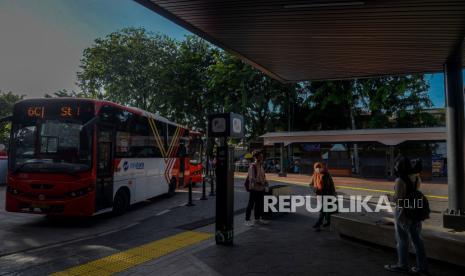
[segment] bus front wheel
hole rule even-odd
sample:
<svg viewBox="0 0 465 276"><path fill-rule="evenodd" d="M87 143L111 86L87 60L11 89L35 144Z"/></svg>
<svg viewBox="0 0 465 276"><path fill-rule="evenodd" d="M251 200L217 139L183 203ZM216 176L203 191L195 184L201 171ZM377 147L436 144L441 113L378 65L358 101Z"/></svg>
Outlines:
<svg viewBox="0 0 465 276"><path fill-rule="evenodd" d="M120 189L116 194L113 203L113 211L116 215L120 215L127 211L129 207L129 194L124 190Z"/></svg>

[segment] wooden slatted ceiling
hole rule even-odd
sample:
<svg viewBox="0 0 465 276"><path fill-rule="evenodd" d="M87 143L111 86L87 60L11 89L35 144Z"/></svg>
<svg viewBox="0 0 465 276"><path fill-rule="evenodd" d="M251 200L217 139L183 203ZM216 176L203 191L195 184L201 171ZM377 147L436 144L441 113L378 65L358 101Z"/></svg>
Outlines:
<svg viewBox="0 0 465 276"><path fill-rule="evenodd" d="M271 76L283 81L341 79L423 72L433 72L442 71L444 63L460 42L464 40L465 28L465 0L367 0L363 1L339 0L307 0L303 1L261 0L231 0L227 1L203 0L135 0L140 3L226 50L235 54Z"/></svg>

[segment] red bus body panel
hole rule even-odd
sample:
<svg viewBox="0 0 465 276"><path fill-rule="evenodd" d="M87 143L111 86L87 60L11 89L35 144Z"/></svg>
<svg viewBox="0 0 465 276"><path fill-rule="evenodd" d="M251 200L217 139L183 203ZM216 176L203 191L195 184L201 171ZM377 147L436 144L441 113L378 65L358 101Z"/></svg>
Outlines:
<svg viewBox="0 0 465 276"><path fill-rule="evenodd" d="M90 173L82 173L79 177L63 174L37 173L19 173L13 176L10 173L7 180L9 189L6 194L6 210L10 212L37 213L54 214L68 216L90 216L94 213L95 207L95 195L94 191L95 179ZM85 195L73 197L69 194L80 189L88 189ZM13 195L10 189L17 189L19 194Z"/></svg>
<svg viewBox="0 0 465 276"><path fill-rule="evenodd" d="M55 215L66 216L92 216L95 212L96 201L95 187L97 179L96 167L97 153L97 140L96 127L94 127L93 140L92 166L89 171L80 173L77 175L72 175L64 173L20 173L14 174L10 169L8 172L7 181L6 204L6 211L15 212ZM170 173L171 177L175 177L178 184L178 188L185 187L191 182L202 182L202 165L190 165L189 158L185 157L185 169L184 184L179 183L180 158L176 158L175 163ZM95 106L95 115L98 115L101 108L105 105L113 106L133 113L139 115L143 115L145 111L135 108L126 107L112 102L85 99L83 100L93 102ZM71 196L72 192L86 190L85 194L78 196Z"/></svg>

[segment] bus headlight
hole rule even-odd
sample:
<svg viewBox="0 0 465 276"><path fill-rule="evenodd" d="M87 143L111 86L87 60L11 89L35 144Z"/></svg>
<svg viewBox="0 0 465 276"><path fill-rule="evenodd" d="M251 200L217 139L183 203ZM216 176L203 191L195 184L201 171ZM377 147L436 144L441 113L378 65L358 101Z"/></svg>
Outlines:
<svg viewBox="0 0 465 276"><path fill-rule="evenodd" d="M75 197L77 197L85 195L93 190L93 187L91 186L84 188L67 193L67 195L74 198Z"/></svg>

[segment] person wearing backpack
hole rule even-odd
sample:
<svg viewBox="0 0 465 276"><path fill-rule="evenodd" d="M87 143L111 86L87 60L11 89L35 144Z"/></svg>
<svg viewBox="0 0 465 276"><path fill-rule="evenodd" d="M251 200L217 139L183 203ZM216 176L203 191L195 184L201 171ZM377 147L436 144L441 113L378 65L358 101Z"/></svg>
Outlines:
<svg viewBox="0 0 465 276"><path fill-rule="evenodd" d="M397 245L398 263L384 266L385 269L392 272L408 272L420 275L429 275L427 264L427 259L423 241L421 237L422 221L429 217L429 205L425 196L418 190L420 182L419 175L422 169L421 162L417 160L412 169L412 164L408 158L401 156L397 158L394 168L394 171L397 177L395 181L395 193L393 199L396 204L394 216L395 220L395 230ZM416 256L416 266L409 269L408 265L409 245L410 239L414 245Z"/></svg>
<svg viewBox="0 0 465 276"><path fill-rule="evenodd" d="M314 171L309 185L314 191L317 196L336 196L335 184L324 163L316 162L314 165ZM317 221L313 227L317 232L321 231L321 226L328 227L330 224L331 212L324 212L323 207L320 212L319 217Z"/></svg>
<svg viewBox="0 0 465 276"><path fill-rule="evenodd" d="M245 225L250 226L254 226L254 221L251 221L251 214L254 209L254 214L255 222L262 224L266 224L269 222L263 219L264 199L265 192L268 187L268 183L266 179L265 172L263 165L263 153L256 151L253 155L255 162L250 164L248 171L248 175L244 184L246 189L249 193L249 199L248 204L246 210L246 220Z"/></svg>

